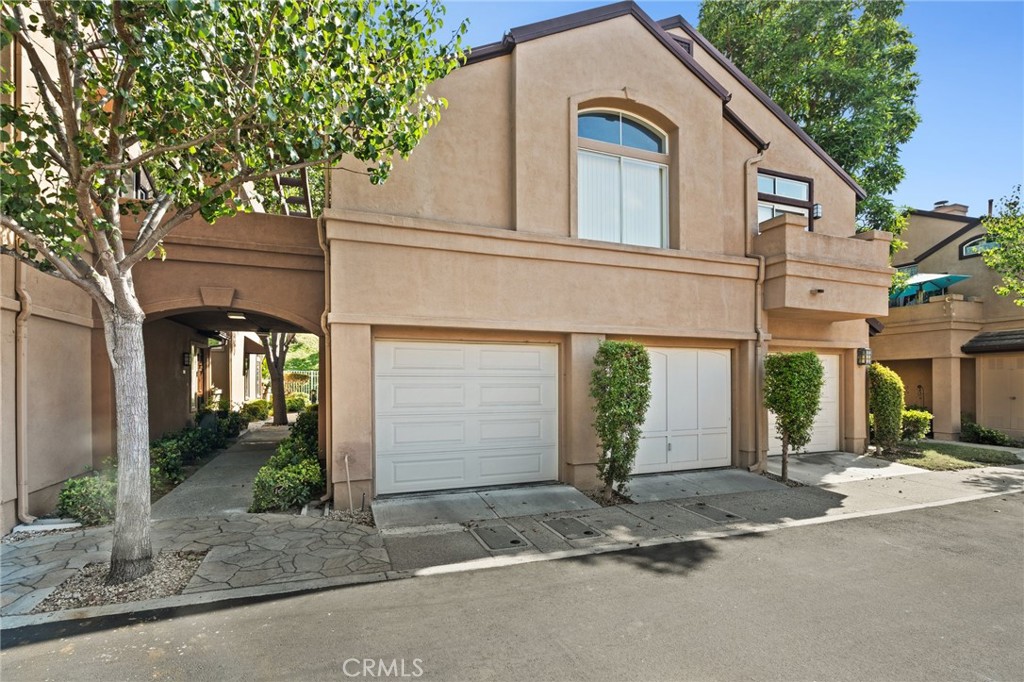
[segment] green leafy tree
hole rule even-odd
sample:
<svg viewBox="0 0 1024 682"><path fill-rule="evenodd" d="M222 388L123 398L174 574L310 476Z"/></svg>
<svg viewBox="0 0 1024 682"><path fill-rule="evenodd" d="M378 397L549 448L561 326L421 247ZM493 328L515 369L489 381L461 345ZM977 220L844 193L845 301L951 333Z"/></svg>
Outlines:
<svg viewBox="0 0 1024 682"><path fill-rule="evenodd" d="M902 439L903 415L905 407L905 389L901 378L896 372L874 361L868 368L869 392L869 408L871 415L875 444L883 451L891 450Z"/></svg>
<svg viewBox="0 0 1024 682"><path fill-rule="evenodd" d="M12 0L4 3L0 46L21 49L38 93L38 104L16 102L0 105L0 160L5 186L0 198L0 225L20 238L23 258L43 264L88 293L99 309L113 372L117 418L118 496L109 582L118 584L151 571L147 391L142 329L144 315L131 278L134 264L162 253L162 240L181 223L200 218L210 222L243 210L241 190L276 174L331 164L347 154L364 162L371 183L387 179L395 156L407 156L439 117L445 102L427 95L425 86L450 72L461 58L462 24L447 43L438 43L444 9L434 0L264 0L131 2L127 0ZM154 187L150 197L137 200L127 182L144 169ZM138 218L138 230L127 228L129 213ZM3 85L6 96L15 90L8 78Z"/></svg>
<svg viewBox="0 0 1024 682"><path fill-rule="evenodd" d="M606 341L600 345L594 360L595 368L592 373L590 394L595 400L595 426L602 451L597 465L599 478L604 484L604 498L610 502L615 486L623 494L631 474L641 435L641 430L651 398L651 369L649 355L642 344L634 342Z"/></svg>
<svg viewBox="0 0 1024 682"><path fill-rule="evenodd" d="M312 334L297 333L289 348L284 370L319 370L319 337Z"/></svg>
<svg viewBox="0 0 1024 682"><path fill-rule="evenodd" d="M811 441L814 419L820 409L820 396L824 378L824 368L818 356L812 352L793 353L770 353L765 360L764 406L776 415L776 430L782 442L782 480L788 482L788 459L790 451L806 446Z"/></svg>
<svg viewBox="0 0 1024 682"><path fill-rule="evenodd" d="M983 258L986 265L996 271L1002 278L1002 285L993 288L999 296L1013 296L1015 305L1024 307L1024 214L1021 202L1021 185L1017 185L1008 196L1001 200L999 206L992 216L983 218L982 223L987 230L988 240L998 245L983 252Z"/></svg>
<svg viewBox="0 0 1024 682"><path fill-rule="evenodd" d="M827 2L787 0L710 0L701 5L699 30L863 186L868 196L857 205L861 228L887 230L898 236L905 226L904 214L887 199L904 177L904 169L899 160L899 147L910 139L920 119L914 105L919 78L914 71L916 52L911 33L898 21L904 8L903 0L834 0Z"/></svg>

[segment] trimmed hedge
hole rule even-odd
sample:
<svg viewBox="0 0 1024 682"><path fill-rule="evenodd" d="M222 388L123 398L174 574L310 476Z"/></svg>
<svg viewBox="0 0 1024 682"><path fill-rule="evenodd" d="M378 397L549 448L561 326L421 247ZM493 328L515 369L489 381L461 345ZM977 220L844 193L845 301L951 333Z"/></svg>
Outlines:
<svg viewBox="0 0 1024 682"><path fill-rule="evenodd" d="M240 411L241 416L248 421L265 421L270 417L271 403L265 400L253 400L243 405Z"/></svg>
<svg viewBox="0 0 1024 682"><path fill-rule="evenodd" d="M976 423L971 419L963 417L961 426L960 439L963 442L1004 446L1010 446L1014 445L1014 441L1010 436L995 429L984 427Z"/></svg>
<svg viewBox="0 0 1024 682"><path fill-rule="evenodd" d="M290 427L289 436L280 443L277 451L258 472L253 484L253 501L249 511L254 513L289 510L302 505L322 493L325 487L325 478L319 462L318 437L318 409L313 405L300 414L295 423Z"/></svg>
<svg viewBox="0 0 1024 682"><path fill-rule="evenodd" d="M591 375L590 394L596 401L594 408L596 417L594 424L601 449L601 455L597 463L598 475L604 486L605 498L610 499L615 486L621 494L625 492L639 446L641 430L651 398L651 365L647 349L638 342L604 341L600 345L594 359L595 367Z"/></svg>
<svg viewBox="0 0 1024 682"><path fill-rule="evenodd" d="M905 402L904 384L898 374L884 365L874 362L868 367L868 374L870 390L869 407L873 420L875 444L883 451L892 449L899 441L902 435L902 419Z"/></svg>
<svg viewBox="0 0 1024 682"><path fill-rule="evenodd" d="M301 412L309 406L309 400L307 394L299 392L294 392L286 395L286 408L288 412Z"/></svg>
<svg viewBox="0 0 1024 682"><path fill-rule="evenodd" d="M910 409L905 409L902 414L902 438L905 440L917 440L925 437L930 429L933 417L932 413L924 410Z"/></svg>

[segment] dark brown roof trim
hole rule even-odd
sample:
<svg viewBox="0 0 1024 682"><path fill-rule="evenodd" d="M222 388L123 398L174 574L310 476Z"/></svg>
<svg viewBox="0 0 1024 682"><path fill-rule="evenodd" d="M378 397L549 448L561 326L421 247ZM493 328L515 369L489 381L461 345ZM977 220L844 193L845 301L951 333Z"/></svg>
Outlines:
<svg viewBox="0 0 1024 682"><path fill-rule="evenodd" d="M866 322L869 327L869 337L872 337L880 333L885 330L885 325L881 321L876 318L867 318Z"/></svg>
<svg viewBox="0 0 1024 682"><path fill-rule="evenodd" d="M680 15L662 20L659 24L664 29L681 28L716 61L731 74L753 95L799 138L841 178L854 191L859 199L866 198L866 191L798 125L770 98Z"/></svg>
<svg viewBox="0 0 1024 682"><path fill-rule="evenodd" d="M466 64L471 64L511 53L516 44L523 43L581 27L628 15L632 16L723 101L728 102L731 97L730 93L696 62L684 46L667 33L632 0L595 8L511 29L500 43L494 43L470 50Z"/></svg>
<svg viewBox="0 0 1024 682"><path fill-rule="evenodd" d="M1024 351L1024 329L993 332L981 332L961 347L962 352L971 354Z"/></svg>
<svg viewBox="0 0 1024 682"><path fill-rule="evenodd" d="M895 267L903 267L907 265L917 264L973 229L981 224L981 219L974 218L967 224L917 256L914 260Z"/></svg>
<svg viewBox="0 0 1024 682"><path fill-rule="evenodd" d="M907 213L914 215L919 215L925 217L956 221L961 222L977 221L980 218L974 218L969 216L924 210L912 209Z"/></svg>
<svg viewBox="0 0 1024 682"><path fill-rule="evenodd" d="M763 152L769 148L770 142L765 141L760 137L734 112L730 109L726 103L723 103L723 114L725 119L730 123L749 141L760 151Z"/></svg>

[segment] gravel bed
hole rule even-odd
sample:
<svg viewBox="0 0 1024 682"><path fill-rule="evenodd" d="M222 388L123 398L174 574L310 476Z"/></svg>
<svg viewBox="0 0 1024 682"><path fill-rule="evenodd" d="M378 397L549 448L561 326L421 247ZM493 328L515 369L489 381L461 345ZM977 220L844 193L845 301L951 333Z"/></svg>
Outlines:
<svg viewBox="0 0 1024 682"><path fill-rule="evenodd" d="M347 509L333 509L324 516L331 520L341 521L369 527L375 527L375 523L371 509L361 510L357 509L351 512Z"/></svg>
<svg viewBox="0 0 1024 682"><path fill-rule="evenodd" d="M119 585L109 586L103 584L110 565L106 562L89 564L59 585L51 595L37 605L30 613L36 613L129 602L171 596L180 594L201 564L206 552L162 552L153 559L154 570L140 579Z"/></svg>
<svg viewBox="0 0 1024 682"><path fill-rule="evenodd" d="M71 533L83 530L84 527L54 529L42 531L27 531L13 532L0 539L0 543L5 544L15 543L26 540L45 536Z"/></svg>

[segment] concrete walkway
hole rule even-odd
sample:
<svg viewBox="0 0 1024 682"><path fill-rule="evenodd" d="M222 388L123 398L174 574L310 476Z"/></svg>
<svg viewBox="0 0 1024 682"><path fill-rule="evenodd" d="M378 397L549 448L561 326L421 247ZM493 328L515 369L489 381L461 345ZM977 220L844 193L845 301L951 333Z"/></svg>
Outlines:
<svg viewBox="0 0 1024 682"><path fill-rule="evenodd" d="M620 506L585 508L385 532L328 519L274 514L213 516L206 518L164 518L153 522L154 549L210 550L184 594L170 598L36 615L25 615L59 584L86 563L109 560L110 526L28 539L2 545L2 611L4 629L55 621L140 612L428 574L608 552L636 547L768 531L782 528L922 508L1024 491L1024 465L932 473L915 469L915 473L791 488L742 472L727 470L727 476L751 482L746 490L724 493L687 496ZM239 452L247 446L236 444L232 451ZM687 475L701 485L699 474Z"/></svg>
<svg viewBox="0 0 1024 682"><path fill-rule="evenodd" d="M289 427L265 425L260 428L243 434L237 441L178 486L152 505L152 519L188 518L216 516L246 513L252 501L252 484L257 472L275 452L278 444L287 435Z"/></svg>

